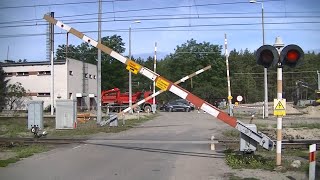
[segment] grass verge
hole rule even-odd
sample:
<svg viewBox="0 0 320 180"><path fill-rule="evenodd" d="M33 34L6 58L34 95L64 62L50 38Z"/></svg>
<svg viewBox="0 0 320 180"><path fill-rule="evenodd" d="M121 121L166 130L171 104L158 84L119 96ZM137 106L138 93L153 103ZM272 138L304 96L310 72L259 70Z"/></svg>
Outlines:
<svg viewBox="0 0 320 180"><path fill-rule="evenodd" d="M111 127L107 125L101 127L96 124L96 121L90 121L86 123L82 124L78 124L78 126L76 129L64 130L58 130L52 129L48 130L48 136L55 137L59 137L63 136L70 137L86 137L86 136L98 133L115 133L127 130L140 124L149 120L153 119L156 115L150 115L148 116L142 117L139 119L134 119L126 120L124 125L123 123L122 125L122 121L120 118L118 121L118 126L116 127ZM48 125L51 126L53 125Z"/></svg>
<svg viewBox="0 0 320 180"><path fill-rule="evenodd" d="M320 129L320 123L293 123L288 127L293 128L299 128L314 129Z"/></svg>
<svg viewBox="0 0 320 180"><path fill-rule="evenodd" d="M44 152L49 150L49 147L44 145L31 145L29 146L19 146L10 148L8 147L1 147L0 152L14 152L15 154L15 156L8 159L2 160L0 160L0 167L6 167L8 164L17 162L18 161L23 158L25 158L33 155L37 153Z"/></svg>
<svg viewBox="0 0 320 180"><path fill-rule="evenodd" d="M108 133L115 133L129 129L142 123L154 118L157 114L155 115L151 114L148 116L142 116L138 119L134 119L126 120L123 126L121 117L118 122L119 126L117 127L109 127L108 125L101 127L98 126L94 120L91 120L86 123L82 124L78 124L77 129L63 130L55 130L55 118L44 118L44 128L48 133L47 137L53 137L57 136L62 137L62 136L71 137L85 137L85 136L101 132ZM32 137L33 135L27 128L27 117L0 117L0 137Z"/></svg>
<svg viewBox="0 0 320 180"><path fill-rule="evenodd" d="M226 157L226 162L231 168L236 169L259 169L273 171L276 167L276 162L275 155L274 151L259 150L254 154L243 154L230 149L225 151ZM288 171L295 171L306 172L308 169L309 164L308 157L309 155L307 151L297 150L284 150L283 154L284 154L282 161L282 166L283 166L282 170L283 172ZM301 164L302 165L298 168L291 167L291 163L295 160L300 160Z"/></svg>

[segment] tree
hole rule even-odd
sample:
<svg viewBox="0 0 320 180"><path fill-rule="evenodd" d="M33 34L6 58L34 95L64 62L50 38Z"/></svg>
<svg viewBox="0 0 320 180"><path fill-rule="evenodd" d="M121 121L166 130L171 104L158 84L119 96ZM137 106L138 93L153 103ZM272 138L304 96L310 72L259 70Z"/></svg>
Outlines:
<svg viewBox="0 0 320 180"><path fill-rule="evenodd" d="M221 55L221 51L222 47L218 45L214 45L208 42L198 43L196 40L192 39L179 46L177 46L175 52L171 54L164 58L164 60L159 62L158 73L162 75L172 81L177 81L183 77L209 65L212 65L212 70L203 73L179 85L209 102L214 102L216 98L224 97L227 95L226 68L225 62ZM166 101L177 98L177 96L167 93L161 97Z"/></svg>
<svg viewBox="0 0 320 180"><path fill-rule="evenodd" d="M7 87L6 99L7 105L9 108L9 110L12 110L22 108L24 100L26 100L23 98L27 96L26 91L20 82L16 82L15 84L9 84Z"/></svg>
<svg viewBox="0 0 320 180"><path fill-rule="evenodd" d="M125 91L128 87L128 72L123 64L117 60L106 54L102 52L101 61L101 82L102 90L113 89L111 88L117 87ZM97 55L98 49L92 46L87 43L82 43L78 46L70 45L68 47L68 53L67 57L79 60L83 60L88 63L96 64L98 58ZM101 43L109 47L119 53L123 53L125 50L124 45L125 45L121 37L122 36L115 35L111 36L106 36L101 39ZM57 51L56 55L57 59L65 59L66 45L62 44L64 45L59 45Z"/></svg>
<svg viewBox="0 0 320 180"><path fill-rule="evenodd" d="M6 98L5 100L6 94L6 92L8 80L5 80L5 72L4 72L2 67L0 62L0 113L4 107L6 103Z"/></svg>

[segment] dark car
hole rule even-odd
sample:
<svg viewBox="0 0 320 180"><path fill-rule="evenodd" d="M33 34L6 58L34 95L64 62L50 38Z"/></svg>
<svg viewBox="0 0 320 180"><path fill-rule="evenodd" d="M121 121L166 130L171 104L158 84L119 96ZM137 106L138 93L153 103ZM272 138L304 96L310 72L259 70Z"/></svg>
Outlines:
<svg viewBox="0 0 320 180"><path fill-rule="evenodd" d="M161 108L164 110L168 112L179 111L190 112L191 108L190 106L185 104L181 102L171 102L166 104Z"/></svg>
<svg viewBox="0 0 320 180"><path fill-rule="evenodd" d="M172 102L180 102L185 104L191 107L191 110L194 110L195 108L195 107L192 103L185 99L178 99Z"/></svg>

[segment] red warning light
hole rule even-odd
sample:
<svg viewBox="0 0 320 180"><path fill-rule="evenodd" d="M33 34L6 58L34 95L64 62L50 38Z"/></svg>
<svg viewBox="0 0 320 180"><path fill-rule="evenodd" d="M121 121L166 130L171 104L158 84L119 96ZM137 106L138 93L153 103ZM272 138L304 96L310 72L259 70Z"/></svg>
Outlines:
<svg viewBox="0 0 320 180"><path fill-rule="evenodd" d="M298 60L299 58L299 52L298 52L295 50L290 50L289 52L288 50L287 56L287 60L291 62L294 62Z"/></svg>
<svg viewBox="0 0 320 180"><path fill-rule="evenodd" d="M304 54L303 50L299 46L292 44L283 48L280 54L280 60L283 64L292 68L299 64L302 60L304 56Z"/></svg>

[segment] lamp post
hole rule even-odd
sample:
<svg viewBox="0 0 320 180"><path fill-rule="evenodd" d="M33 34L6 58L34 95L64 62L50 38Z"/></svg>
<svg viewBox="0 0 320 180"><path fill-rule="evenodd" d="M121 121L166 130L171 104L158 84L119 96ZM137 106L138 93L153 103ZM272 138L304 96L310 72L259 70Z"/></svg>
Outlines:
<svg viewBox="0 0 320 180"><path fill-rule="evenodd" d="M129 72L129 107L133 106L132 105L132 75L130 70ZM132 22L131 23L129 29L129 59L131 59L131 26L132 24L141 23L141 21L134 21ZM133 113L131 109L130 111L131 115Z"/></svg>
<svg viewBox="0 0 320 180"><path fill-rule="evenodd" d="M268 108L268 93L267 76L267 68L264 68L264 107L265 117L268 118L268 113L269 115ZM256 3L261 4L262 22L262 31L263 45L265 45L265 41L264 24L264 10L263 1L261 2L259 2L255 0L251 0L248 2L252 3Z"/></svg>

